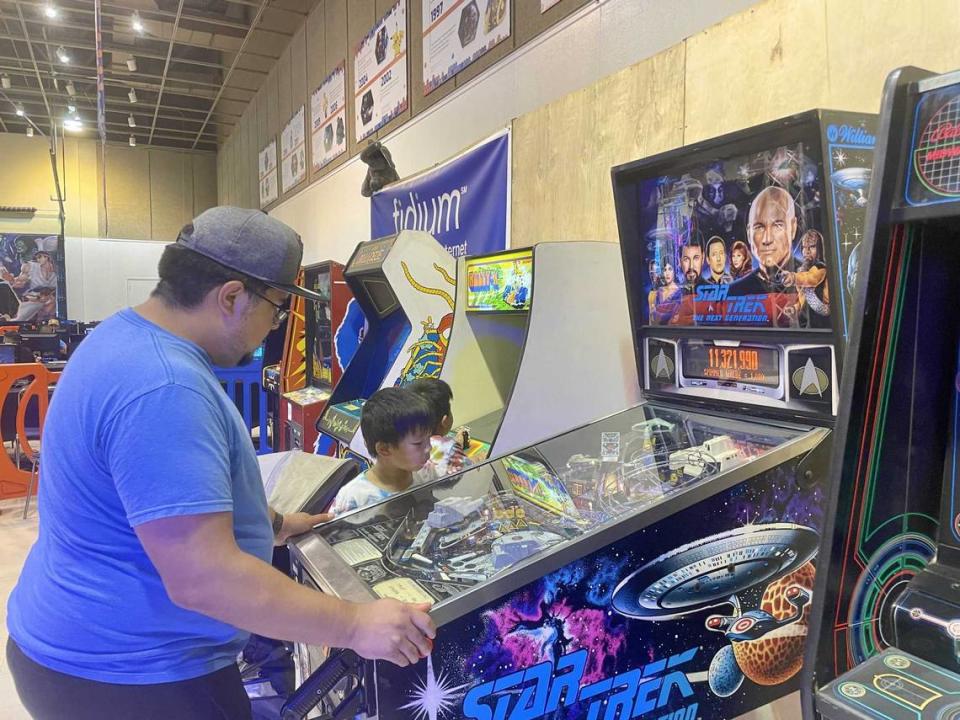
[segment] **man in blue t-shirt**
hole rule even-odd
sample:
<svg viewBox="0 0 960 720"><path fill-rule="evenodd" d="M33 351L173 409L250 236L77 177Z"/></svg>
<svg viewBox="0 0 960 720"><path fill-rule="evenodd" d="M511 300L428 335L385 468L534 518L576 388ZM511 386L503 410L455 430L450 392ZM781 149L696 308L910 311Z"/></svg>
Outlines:
<svg viewBox="0 0 960 720"><path fill-rule="evenodd" d="M351 648L363 656L407 665L427 655L435 629L426 605L409 605L393 600L351 604L299 585L269 565L273 545L308 529L322 518L301 513L282 516L268 508L252 443L239 413L214 376L212 367L241 364L285 318L283 304L291 293L317 299L295 283L302 256L301 240L288 226L257 211L218 206L201 214L165 249L157 270L161 280L146 303L120 312L100 324L74 353L57 387L46 419L40 466L40 531L9 601L7 660L21 699L33 718L241 719L252 717L235 662L249 632L312 644Z"/></svg>

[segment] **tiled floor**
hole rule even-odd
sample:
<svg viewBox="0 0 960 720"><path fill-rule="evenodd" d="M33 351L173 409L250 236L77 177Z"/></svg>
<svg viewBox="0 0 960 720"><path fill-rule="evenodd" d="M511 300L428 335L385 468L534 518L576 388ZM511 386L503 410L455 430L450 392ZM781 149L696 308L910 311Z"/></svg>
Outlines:
<svg viewBox="0 0 960 720"><path fill-rule="evenodd" d="M0 573L0 717L4 720L29 720L29 716L20 704L5 663L5 649L7 637L6 626L6 611L7 599L16 582L27 554L37 535L38 519L34 502L27 520L22 519L23 499L11 501L0 501Z"/></svg>

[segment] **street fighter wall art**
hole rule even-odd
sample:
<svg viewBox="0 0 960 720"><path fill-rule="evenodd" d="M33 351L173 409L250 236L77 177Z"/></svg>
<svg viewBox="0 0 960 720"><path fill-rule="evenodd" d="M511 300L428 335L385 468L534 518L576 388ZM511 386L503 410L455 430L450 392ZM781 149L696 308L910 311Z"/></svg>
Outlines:
<svg viewBox="0 0 960 720"><path fill-rule="evenodd" d="M32 322L42 322L57 316L57 298L59 282L58 255L59 237L55 235L12 234L0 234L0 283L13 291L0 294L0 321L5 320Z"/></svg>
<svg viewBox="0 0 960 720"><path fill-rule="evenodd" d="M661 176L639 184L639 234L645 244L646 280L644 309L646 324L664 326L770 327L796 329L831 327L831 313L827 250L822 231L822 179L820 166L807 154L804 143L798 142L763 152L712 161L675 176Z"/></svg>

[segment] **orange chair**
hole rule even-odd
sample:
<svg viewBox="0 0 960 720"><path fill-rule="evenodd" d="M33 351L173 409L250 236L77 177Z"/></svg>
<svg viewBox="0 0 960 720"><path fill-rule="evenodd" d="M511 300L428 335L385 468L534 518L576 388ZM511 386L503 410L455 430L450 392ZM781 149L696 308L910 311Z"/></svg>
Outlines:
<svg viewBox="0 0 960 720"><path fill-rule="evenodd" d="M50 372L41 363L0 364L0 398L6 398L16 392L17 396L15 421L13 425L15 436L8 437L10 422L0 423L6 430L3 437L4 444L13 440L17 451L16 457L23 456L30 458L32 466L31 471L22 470L17 461L6 452L0 452L0 499L4 499L26 495L24 517L27 512L39 470L39 448L32 445L26 424L28 410L33 402L37 409L37 433L34 439L39 439L49 402L49 388L59 377L59 373Z"/></svg>

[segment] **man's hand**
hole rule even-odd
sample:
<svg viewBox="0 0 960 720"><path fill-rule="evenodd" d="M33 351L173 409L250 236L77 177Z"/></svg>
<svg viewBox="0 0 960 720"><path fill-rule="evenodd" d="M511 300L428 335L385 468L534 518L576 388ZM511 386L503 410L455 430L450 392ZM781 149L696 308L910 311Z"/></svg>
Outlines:
<svg viewBox="0 0 960 720"><path fill-rule="evenodd" d="M416 663L431 652L436 631L435 624L427 613L430 603L408 604L392 599L384 599L355 606L356 614L353 631L348 646L366 659L384 659L402 667Z"/></svg>
<svg viewBox="0 0 960 720"><path fill-rule="evenodd" d="M288 538L310 531L317 524L329 521L333 519L333 515L326 513L322 513L313 515L302 512L298 512L283 515L283 523L276 539L278 545L284 544Z"/></svg>

